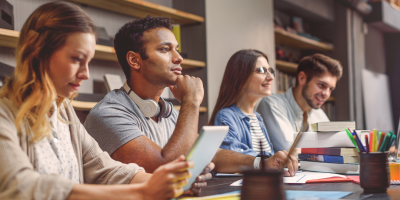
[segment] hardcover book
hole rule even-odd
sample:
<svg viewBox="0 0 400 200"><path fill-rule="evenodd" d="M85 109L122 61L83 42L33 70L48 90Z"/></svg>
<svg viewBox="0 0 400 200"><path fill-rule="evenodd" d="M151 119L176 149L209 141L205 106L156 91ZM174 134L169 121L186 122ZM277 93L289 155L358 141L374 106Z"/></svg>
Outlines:
<svg viewBox="0 0 400 200"><path fill-rule="evenodd" d="M313 130L313 131L317 132L332 131L343 131L348 128L353 131L354 129L355 131L355 122L353 121L333 121L331 122L321 122L315 123L311 125Z"/></svg>
<svg viewBox="0 0 400 200"><path fill-rule="evenodd" d="M301 169L307 171L324 172L331 173L350 174L359 174L359 164L347 164L329 163L323 162L305 161L300 161L301 165Z"/></svg>
<svg viewBox="0 0 400 200"><path fill-rule="evenodd" d="M326 155L308 154L299 154L298 157L300 160L305 161L315 161L331 163L359 163L359 157L357 156L336 156Z"/></svg>
<svg viewBox="0 0 400 200"><path fill-rule="evenodd" d="M314 154L323 155L340 156L358 156L358 153L356 149L354 148L302 148L301 150L301 154Z"/></svg>

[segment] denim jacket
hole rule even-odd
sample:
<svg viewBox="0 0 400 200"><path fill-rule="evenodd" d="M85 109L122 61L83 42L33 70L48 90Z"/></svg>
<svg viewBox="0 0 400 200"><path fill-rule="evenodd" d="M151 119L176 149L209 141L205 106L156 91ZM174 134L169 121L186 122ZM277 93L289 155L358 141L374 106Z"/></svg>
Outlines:
<svg viewBox="0 0 400 200"><path fill-rule="evenodd" d="M244 154L254 156L258 156L257 152L253 150L252 145L252 139L249 122L250 118L246 115L235 105L231 105L231 106L224 108L217 113L214 123L216 125L225 125L229 126L229 131L227 135L221 145L221 149L227 149L235 151ZM259 121L260 126L267 140L271 147L271 152L265 152L264 150L264 155L272 156L274 153L272 144L269 137L265 126L261 117L258 113L254 111Z"/></svg>

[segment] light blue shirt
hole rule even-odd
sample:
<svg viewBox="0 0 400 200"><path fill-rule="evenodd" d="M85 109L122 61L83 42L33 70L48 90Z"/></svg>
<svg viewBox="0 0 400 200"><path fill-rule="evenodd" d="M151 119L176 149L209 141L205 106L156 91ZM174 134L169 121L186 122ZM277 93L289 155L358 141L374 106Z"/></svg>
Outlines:
<svg viewBox="0 0 400 200"><path fill-rule="evenodd" d="M246 115L235 105L231 105L231 106L224 108L217 113L214 123L216 125L225 125L229 126L229 131L227 135L221 145L221 149L227 149L235 151L244 154L253 156L257 156L259 154L253 149L252 142L252 137L250 129L250 118ZM272 156L274 154L273 147L262 119L260 115L256 112L254 112L260 124L260 126L268 142L271 147L271 151L268 152L264 151L264 155Z"/></svg>
<svg viewBox="0 0 400 200"><path fill-rule="evenodd" d="M267 130L270 135L272 143L274 147L275 152L283 150L289 151L290 148L295 139L294 135L297 133L295 123L299 124L299 130L303 120L303 112L302 110L295 100L293 95L292 88L289 88L285 93L281 94L276 94L263 98L260 102L257 109L263 119L266 126ZM308 114L308 121L309 125L308 130L312 130L311 124L319 122L329 122L330 120L322 109L312 109Z"/></svg>

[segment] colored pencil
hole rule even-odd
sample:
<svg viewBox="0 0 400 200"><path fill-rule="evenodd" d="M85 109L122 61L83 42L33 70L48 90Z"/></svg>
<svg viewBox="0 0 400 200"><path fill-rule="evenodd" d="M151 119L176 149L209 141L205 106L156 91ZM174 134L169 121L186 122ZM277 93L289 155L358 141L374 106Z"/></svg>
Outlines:
<svg viewBox="0 0 400 200"><path fill-rule="evenodd" d="M362 152L366 152L366 150L361 141L356 132L356 130L353 130L353 135L355 135L356 139L356 140L359 144L361 148Z"/></svg>
<svg viewBox="0 0 400 200"><path fill-rule="evenodd" d="M288 153L288 157L286 161L281 163L281 168L282 168L287 165L288 162L290 158L290 156L293 152L294 151L297 144L302 134L301 130L300 130L297 135L294 142L293 143Z"/></svg>
<svg viewBox="0 0 400 200"><path fill-rule="evenodd" d="M376 152L377 150L377 143L378 145L377 136L377 131L375 128L373 131L373 137L371 138L371 142L373 143L372 147L372 151L370 152Z"/></svg>
<svg viewBox="0 0 400 200"><path fill-rule="evenodd" d="M353 137L353 136L350 131L350 129L345 129L346 132L348 136L359 153L360 151L360 149L359 149L357 144Z"/></svg>
<svg viewBox="0 0 400 200"><path fill-rule="evenodd" d="M383 152L386 151L386 148L391 138L391 134L390 133L386 134L386 135L380 148L379 147L379 151Z"/></svg>
<svg viewBox="0 0 400 200"><path fill-rule="evenodd" d="M385 137L385 133L381 133L381 138L380 136L379 143L377 149L377 151L379 151Z"/></svg>
<svg viewBox="0 0 400 200"><path fill-rule="evenodd" d="M372 143L373 145L373 138L372 140L373 136L373 131L370 131L370 135L369 140L370 138L369 143L369 152L373 152L373 148Z"/></svg>
<svg viewBox="0 0 400 200"><path fill-rule="evenodd" d="M366 148L366 152L369 153L370 152L369 148L370 150L368 139L368 135L365 135L365 140Z"/></svg>
<svg viewBox="0 0 400 200"><path fill-rule="evenodd" d="M360 152L363 152L362 148L358 141L357 140L355 135L352 135L352 136L356 142L358 149L360 149L359 153Z"/></svg>
<svg viewBox="0 0 400 200"><path fill-rule="evenodd" d="M386 151L387 151L394 145L396 145L392 143L396 140L396 136L397 137L393 132L389 145L387 147Z"/></svg>

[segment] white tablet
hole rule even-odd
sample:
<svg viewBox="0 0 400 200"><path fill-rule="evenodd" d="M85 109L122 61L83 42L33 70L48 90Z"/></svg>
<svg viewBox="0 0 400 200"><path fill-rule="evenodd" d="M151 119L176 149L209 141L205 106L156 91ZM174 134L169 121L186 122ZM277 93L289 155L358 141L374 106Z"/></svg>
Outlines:
<svg viewBox="0 0 400 200"><path fill-rule="evenodd" d="M188 182L188 184L183 187L184 192L185 191L191 188L192 185L195 181L198 175L202 173L204 169L212 160L214 156L221 144L229 130L229 126L203 126L202 129L202 133L201 133L189 152L186 158L188 161L192 161L194 164L194 168L189 170L192 175Z"/></svg>

